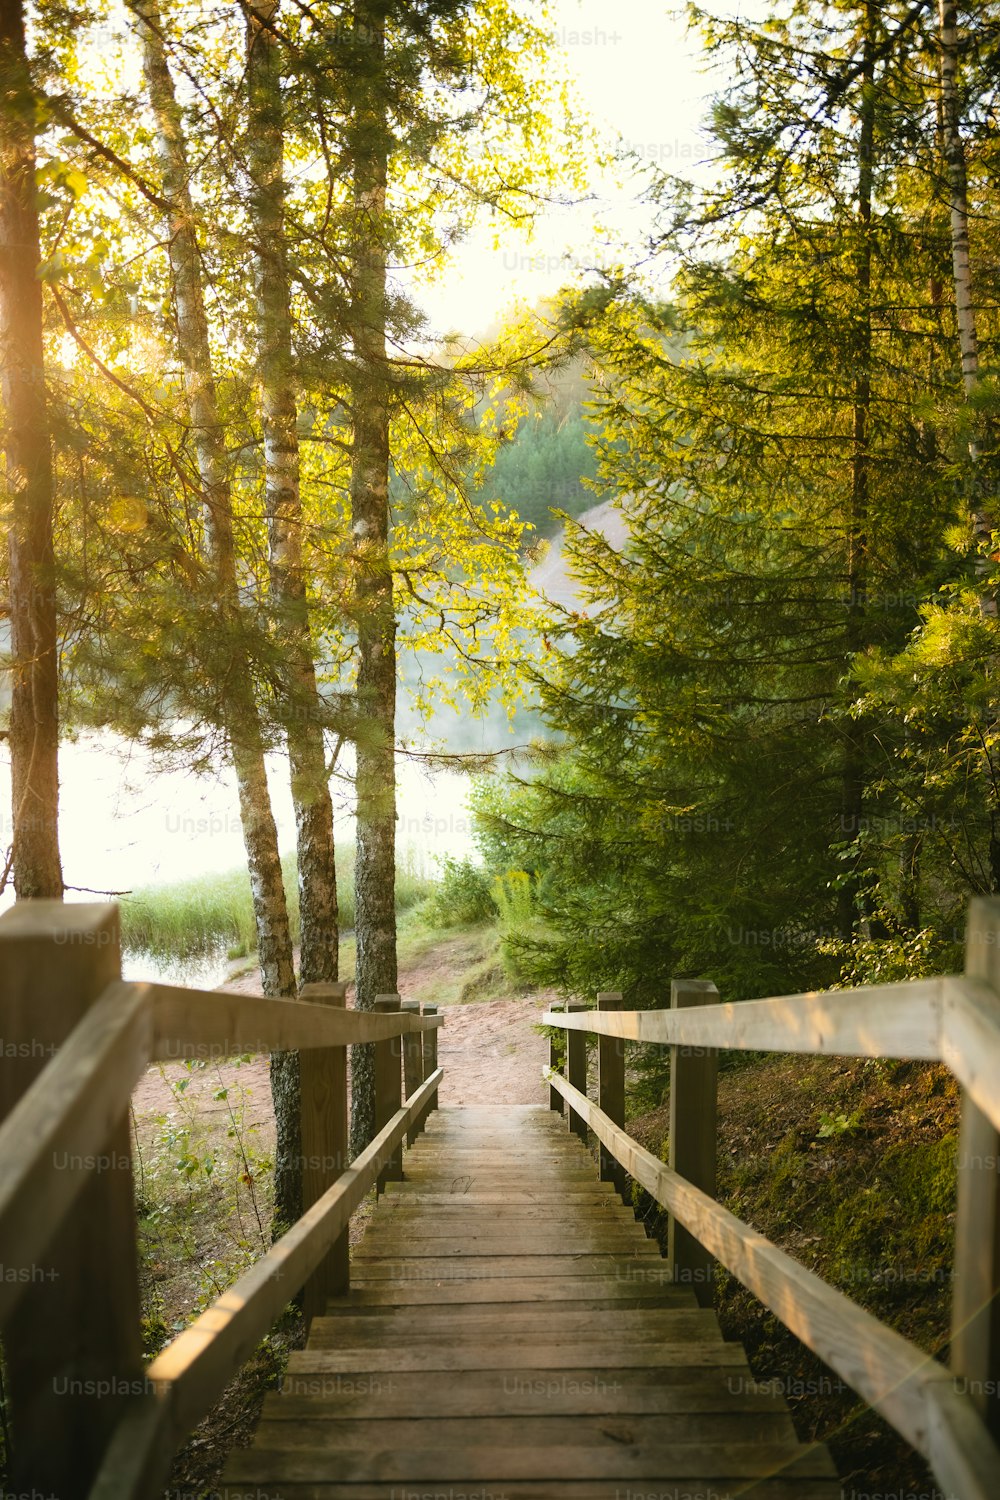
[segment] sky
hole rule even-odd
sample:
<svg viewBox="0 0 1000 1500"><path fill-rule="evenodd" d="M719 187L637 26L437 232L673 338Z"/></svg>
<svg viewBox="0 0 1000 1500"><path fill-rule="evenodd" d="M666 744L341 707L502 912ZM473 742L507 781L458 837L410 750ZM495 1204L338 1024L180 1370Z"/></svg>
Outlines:
<svg viewBox="0 0 1000 1500"><path fill-rule="evenodd" d="M560 57L585 113L606 140L622 139L646 161L687 173L707 154L700 129L710 80L703 72L698 38L688 36L683 18L672 12L667 0L551 0ZM434 285L421 287L415 296L429 315L435 332L479 333L495 321L516 301L532 303L566 283L575 266L593 264L594 235L638 244L649 225L650 209L636 202L641 178L617 182L612 175L594 170L593 189L598 199L571 209L553 209L543 214L531 241L510 235L495 249L492 228L485 226L458 249L450 271Z"/></svg>

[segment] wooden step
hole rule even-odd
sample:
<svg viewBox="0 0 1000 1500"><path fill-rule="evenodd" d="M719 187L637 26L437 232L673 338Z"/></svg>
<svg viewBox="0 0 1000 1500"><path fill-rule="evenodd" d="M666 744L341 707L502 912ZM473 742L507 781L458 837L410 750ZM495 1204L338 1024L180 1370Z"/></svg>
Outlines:
<svg viewBox="0 0 1000 1500"><path fill-rule="evenodd" d="M742 1346L723 1340L715 1314L699 1306L690 1287L673 1285L660 1251L610 1185L599 1182L595 1161L562 1119L541 1107L435 1111L417 1147L405 1154L403 1182L389 1184L351 1257L351 1289L311 1323L307 1349L291 1353L281 1392L268 1397L252 1448L232 1453L220 1493L230 1500L421 1500L430 1495L496 1500L751 1500L839 1500L840 1490L826 1449L798 1444L784 1400L754 1384Z"/></svg>
<svg viewBox="0 0 1000 1500"><path fill-rule="evenodd" d="M610 1379L587 1367L557 1371L523 1369L516 1372L471 1371L458 1383L450 1374L435 1372L412 1374L397 1372L388 1380L372 1375L356 1380L340 1375L315 1377L316 1389L309 1391L310 1376L297 1377L281 1390L265 1397L265 1418L294 1420L311 1414L317 1404L334 1416L364 1416L377 1420L398 1417L537 1416L541 1402L549 1415L762 1412L785 1412L785 1402L768 1388L758 1388L744 1369L724 1373L713 1367L688 1368L681 1379L673 1369L653 1368L616 1370Z"/></svg>
<svg viewBox="0 0 1000 1500"><path fill-rule="evenodd" d="M429 1280L442 1279L464 1280L533 1277L600 1276L635 1291L671 1286L670 1267L656 1251L654 1242L632 1243L618 1251L587 1253L565 1247L552 1256L497 1255L485 1263L481 1258L409 1256L405 1254L380 1258L372 1253L376 1243L373 1237L365 1255L356 1256L352 1263L352 1285L409 1279ZM646 1244L653 1245L654 1254L648 1254Z"/></svg>
<svg viewBox="0 0 1000 1500"><path fill-rule="evenodd" d="M525 1303L537 1306L554 1304L571 1309L641 1308L647 1306L692 1307L697 1305L694 1294L690 1289L657 1287L643 1290L600 1278L509 1276L499 1280L484 1278L411 1279L404 1282L388 1281L357 1281L349 1299L332 1299L329 1311L339 1311L346 1300L353 1306L414 1306L448 1307L490 1305L515 1307Z"/></svg>

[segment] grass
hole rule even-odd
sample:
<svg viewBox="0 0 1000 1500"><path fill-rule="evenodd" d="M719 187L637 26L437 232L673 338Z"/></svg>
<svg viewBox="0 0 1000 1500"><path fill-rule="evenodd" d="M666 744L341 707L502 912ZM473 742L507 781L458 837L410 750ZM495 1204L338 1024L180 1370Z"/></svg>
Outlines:
<svg viewBox="0 0 1000 1500"><path fill-rule="evenodd" d="M249 878L244 867L167 884L139 887L121 901L122 940L126 951L148 953L159 958L183 959L227 950L232 958L254 953L256 938ZM434 883L418 869L412 859L402 861L397 871L396 890L397 912L408 911L430 894ZM340 848L337 855L338 894L341 929L353 928L355 917L353 866L354 848ZM295 856L285 855L282 866L294 942L298 942L299 924Z"/></svg>

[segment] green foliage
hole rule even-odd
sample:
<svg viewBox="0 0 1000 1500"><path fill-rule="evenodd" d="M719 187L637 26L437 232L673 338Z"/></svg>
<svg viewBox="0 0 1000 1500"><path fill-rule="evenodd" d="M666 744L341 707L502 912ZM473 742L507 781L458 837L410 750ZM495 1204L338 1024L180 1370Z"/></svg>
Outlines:
<svg viewBox="0 0 1000 1500"><path fill-rule="evenodd" d="M590 336L598 373L594 408L600 481L615 494L627 536L623 547L571 524L567 552L582 600L545 625L558 655L528 671L561 753L540 755L531 773L478 793L481 848L490 867L532 870L545 929L520 945L521 961L536 980L570 992L614 987L634 1004L664 1004L670 977L710 975L728 1000L952 968L969 894L1000 888L994 679L1000 628L985 601L996 565L972 539L967 442L994 409L987 381L965 408L956 343L940 316L941 289L950 279L949 225L923 141L933 139L936 99L905 40L914 17L893 7L788 7L761 26L698 15L713 51L742 58L712 115L722 171L707 191L665 180L655 190L663 242L673 259L675 302L664 308L625 284L614 291ZM984 265L976 307L985 348L1000 337L1000 283ZM814 68L801 23L807 14L845 70L842 86ZM993 222L990 193L975 172L976 210Z"/></svg>
<svg viewBox="0 0 1000 1500"><path fill-rule="evenodd" d="M841 1111L835 1115L826 1111L820 1111L817 1133L817 1139L828 1139L843 1135L851 1135L856 1133L861 1125L861 1117L859 1112L853 1112L849 1115Z"/></svg>
<svg viewBox="0 0 1000 1500"><path fill-rule="evenodd" d="M498 499L531 528L528 537L553 535L563 523L559 511L575 518L596 502L597 458L591 441L593 431L579 407L560 417L559 411L544 406L521 422L513 439L500 450L477 497L484 505Z"/></svg>
<svg viewBox="0 0 1000 1500"><path fill-rule="evenodd" d="M153 1127L151 1146L144 1149L135 1120L138 1238L143 1289L143 1338L150 1355L212 1302L269 1248L272 1181L270 1156L260 1145L260 1125L250 1120L250 1091L233 1075L249 1057L226 1066L227 1082L220 1067L203 1061L188 1061L178 1070L160 1065L160 1075L170 1094L171 1105L144 1123ZM225 1136L213 1132L190 1088L193 1080L214 1077L213 1099L224 1104ZM169 1267L181 1282L189 1313L167 1325L164 1319L165 1293L158 1278Z"/></svg>
<svg viewBox="0 0 1000 1500"><path fill-rule="evenodd" d="M496 916L497 910L489 876L482 866L469 859L459 859L445 855L440 862L440 877L420 908L420 916L432 926L441 927L471 925L492 920Z"/></svg>
<svg viewBox="0 0 1000 1500"><path fill-rule="evenodd" d="M243 868L192 878L182 881L137 889L120 902L123 944L126 950L179 959L226 950L234 957L252 954L256 949L256 934L249 879ZM411 860L403 859L397 869L396 891L397 909L401 912L413 907L432 893L432 883ZM350 928L354 921L353 849L342 847L338 851L338 902L342 928ZM282 865L294 942L298 937L298 906L294 855L285 855Z"/></svg>

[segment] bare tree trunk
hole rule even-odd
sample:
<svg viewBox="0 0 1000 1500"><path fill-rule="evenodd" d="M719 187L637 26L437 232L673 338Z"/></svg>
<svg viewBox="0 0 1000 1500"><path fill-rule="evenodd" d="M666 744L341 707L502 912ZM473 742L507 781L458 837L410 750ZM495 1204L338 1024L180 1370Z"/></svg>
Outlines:
<svg viewBox="0 0 1000 1500"><path fill-rule="evenodd" d="M6 485L8 496L8 565L13 673L9 736L12 779L12 864L16 898L61 898L64 890L58 840L58 654L53 541L54 490L44 371L42 286L38 274L40 254L35 178L35 102L27 65L22 0L0 0L0 388L5 416Z"/></svg>
<svg viewBox="0 0 1000 1500"><path fill-rule="evenodd" d="M355 578L354 605L358 643L356 923L357 957L357 1007L371 1009L378 995L397 990L395 892L395 767L396 623L388 545L389 409L386 347L387 299L386 195L389 137L386 95L384 6L365 0L355 0L354 36L364 56L355 85L358 93L349 128L349 147L353 170L354 244L352 258L353 293L351 310L353 447L350 489ZM373 1134L373 1049L355 1047L352 1058L351 1155L363 1149Z"/></svg>
<svg viewBox="0 0 1000 1500"><path fill-rule="evenodd" d="M156 124L156 141L166 197L173 207L169 229L169 250L188 407L203 495L206 556L212 573L221 628L232 642L233 666L221 707L239 789L240 809L252 889L262 981L265 995L290 996L296 993L291 942L277 836L266 777L264 740L247 660L239 638L240 605L232 520L231 493L209 341L202 274L190 188L190 175L182 119L171 74L156 0L131 0L142 38L145 79ZM301 1213L301 1152L297 1089L279 1071L272 1081L277 1131L275 1166L275 1218L278 1223L293 1221Z"/></svg>
<svg viewBox="0 0 1000 1500"><path fill-rule="evenodd" d="M265 482L272 602L288 661L287 736L297 833L298 886L301 933L300 979L303 983L332 981L338 978L338 911L332 802L329 789L323 729L323 707L319 697L310 631L306 576L303 561L300 473L289 279L285 236L281 56L274 29L279 7L278 0L262 0L251 10L248 23L249 155L253 184L260 375L265 453Z"/></svg>

